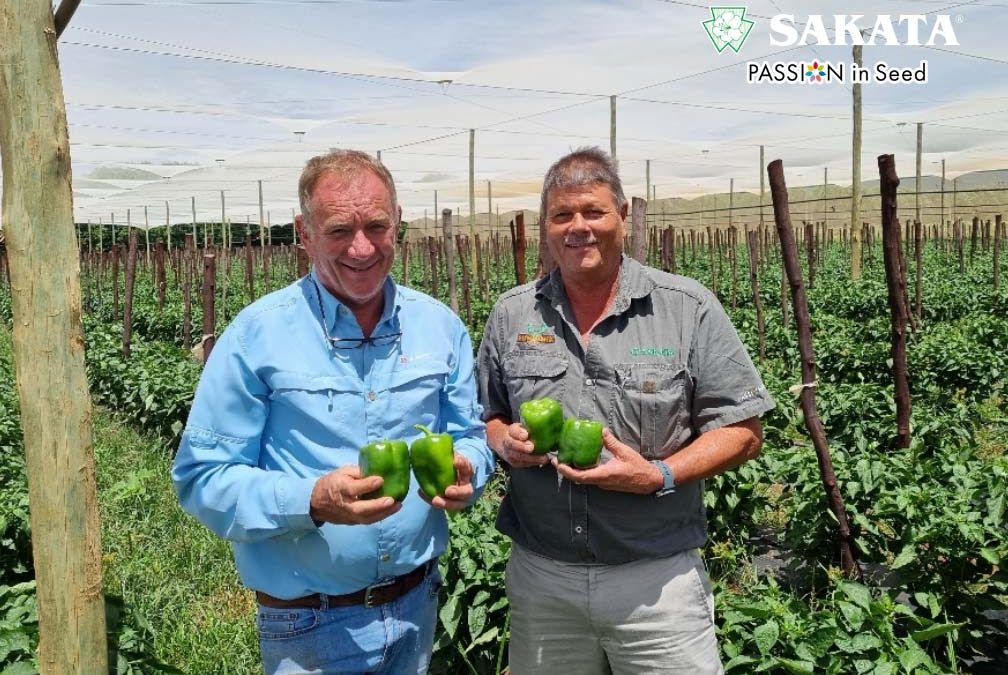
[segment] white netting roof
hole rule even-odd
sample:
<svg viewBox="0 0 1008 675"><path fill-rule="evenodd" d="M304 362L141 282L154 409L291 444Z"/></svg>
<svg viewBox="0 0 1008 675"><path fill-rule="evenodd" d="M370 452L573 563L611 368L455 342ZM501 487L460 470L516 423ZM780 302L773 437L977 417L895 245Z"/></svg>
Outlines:
<svg viewBox="0 0 1008 675"><path fill-rule="evenodd" d="M195 220L220 221L222 190L228 220L258 224L261 180L265 220L277 225L291 221L299 172L308 157L336 146L380 152L395 177L406 219L434 216L434 202L468 215L469 129L475 129L476 211L537 208L542 175L550 163L569 149L588 144L609 149L610 95L617 94L617 154L628 194L644 196L647 174L658 198L727 191L731 178L737 191L759 191L759 145L766 145L766 160L784 158L789 185L820 185L827 166L831 183L850 184L851 85L746 84L747 61L851 62L850 46L773 47L770 43L770 16L794 12L799 34L808 12L822 13L833 36L833 12L847 12L846 2L759 2L749 5L745 19L755 23L741 52L716 52L701 23L712 18L707 7L675 2L442 3L347 2L323 0L84 0L59 43L70 132L76 221L131 223L161 226ZM925 122L923 174L938 175L945 158L949 176L1001 167L1008 144L1008 81L999 32L1008 11L1002 6L973 3L945 10L954 23L959 46L865 48L865 63L910 67L929 61L928 84L864 85L863 179L877 178L876 155L895 152L904 190L913 182L916 121ZM923 12L919 1L886 4L893 17ZM928 40L933 19L919 25L920 41ZM942 12L942 3L927 3L927 11Z"/></svg>

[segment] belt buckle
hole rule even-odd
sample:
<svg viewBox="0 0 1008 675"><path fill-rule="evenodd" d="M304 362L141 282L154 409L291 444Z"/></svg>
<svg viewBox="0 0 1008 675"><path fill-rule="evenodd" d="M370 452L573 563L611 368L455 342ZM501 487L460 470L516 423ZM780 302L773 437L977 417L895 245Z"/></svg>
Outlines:
<svg viewBox="0 0 1008 675"><path fill-rule="evenodd" d="M363 606L366 608L373 608L375 604L372 597L372 591L389 586L395 583L396 579L394 578L387 581L370 586L365 589Z"/></svg>

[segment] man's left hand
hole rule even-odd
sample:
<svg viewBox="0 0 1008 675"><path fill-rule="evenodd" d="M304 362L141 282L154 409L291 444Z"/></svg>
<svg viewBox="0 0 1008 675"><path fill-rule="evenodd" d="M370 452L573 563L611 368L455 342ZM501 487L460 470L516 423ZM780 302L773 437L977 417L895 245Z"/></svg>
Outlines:
<svg viewBox="0 0 1008 675"><path fill-rule="evenodd" d="M575 483L593 485L603 489L641 494L649 494L655 492L662 484L660 471L636 450L618 440L606 427L603 431L603 445L612 453L612 458L607 462L588 469L578 469L570 465L558 463L554 456L551 461L561 476Z"/></svg>
<svg viewBox="0 0 1008 675"><path fill-rule="evenodd" d="M429 500L422 490L418 490L419 495L434 507L448 511L460 511L469 506L474 493L472 482L474 471L472 464L464 455L455 452L453 462L456 473L456 483L446 488L445 496L437 496Z"/></svg>

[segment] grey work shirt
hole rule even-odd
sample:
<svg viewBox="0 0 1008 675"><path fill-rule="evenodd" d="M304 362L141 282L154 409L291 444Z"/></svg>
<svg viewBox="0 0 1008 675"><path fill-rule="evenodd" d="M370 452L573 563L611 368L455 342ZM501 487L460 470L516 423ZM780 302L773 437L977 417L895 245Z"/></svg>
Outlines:
<svg viewBox="0 0 1008 675"><path fill-rule="evenodd" d="M499 416L518 422L520 403L547 395L561 402L566 416L602 420L619 439L650 459L666 458L704 432L760 415L775 406L732 324L715 296L697 281L643 266L629 257L622 258L617 295L607 316L593 329L586 349L583 344L558 271L501 295L489 318L476 362L484 420ZM675 493L661 497L612 491L559 480L550 464L540 468L520 468L511 470L509 488L498 515L497 528L530 551L565 562L614 564L666 556L703 545L707 539L702 481L677 486Z"/></svg>

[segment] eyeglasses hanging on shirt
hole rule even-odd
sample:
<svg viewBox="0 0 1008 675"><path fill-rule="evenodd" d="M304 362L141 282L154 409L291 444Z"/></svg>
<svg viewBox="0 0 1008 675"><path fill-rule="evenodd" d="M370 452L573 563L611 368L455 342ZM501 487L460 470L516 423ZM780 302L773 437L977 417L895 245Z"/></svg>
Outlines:
<svg viewBox="0 0 1008 675"><path fill-rule="evenodd" d="M329 334L328 327L321 296L317 281L312 278L315 289L322 327L327 341L337 350L350 350L360 348L365 345L376 346L385 346L393 344L398 341L402 334L401 331L382 335L357 338L344 338L334 337Z"/></svg>

